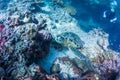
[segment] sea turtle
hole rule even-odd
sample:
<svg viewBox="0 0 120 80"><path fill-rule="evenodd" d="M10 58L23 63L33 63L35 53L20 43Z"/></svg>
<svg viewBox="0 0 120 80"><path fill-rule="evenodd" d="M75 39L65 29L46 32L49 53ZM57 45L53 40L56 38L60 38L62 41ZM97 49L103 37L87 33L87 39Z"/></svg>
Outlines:
<svg viewBox="0 0 120 80"><path fill-rule="evenodd" d="M78 35L72 32L65 32L63 33L62 33L58 35L57 34L56 41L56 42L63 45L67 47L71 47L70 46L75 48L79 48L79 49L83 48L84 43Z"/></svg>

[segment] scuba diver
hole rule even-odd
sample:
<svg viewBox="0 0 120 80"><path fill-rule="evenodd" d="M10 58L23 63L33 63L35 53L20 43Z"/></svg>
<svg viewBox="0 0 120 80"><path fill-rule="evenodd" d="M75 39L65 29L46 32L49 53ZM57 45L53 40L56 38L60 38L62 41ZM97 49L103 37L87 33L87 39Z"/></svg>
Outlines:
<svg viewBox="0 0 120 80"><path fill-rule="evenodd" d="M111 0L113 1L110 1L110 9L104 11L103 14L103 18L104 18L110 21L111 22L115 22L117 20L116 13L117 2L115 0Z"/></svg>

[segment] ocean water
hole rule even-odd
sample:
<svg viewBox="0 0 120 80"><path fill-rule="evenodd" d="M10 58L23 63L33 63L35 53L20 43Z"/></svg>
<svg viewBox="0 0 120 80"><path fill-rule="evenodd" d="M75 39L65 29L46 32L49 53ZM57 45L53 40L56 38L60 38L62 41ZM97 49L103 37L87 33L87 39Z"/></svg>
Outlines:
<svg viewBox="0 0 120 80"><path fill-rule="evenodd" d="M93 9L91 4L91 6L86 3L88 1L84 0L79 1L77 0L72 0L72 5L76 8L77 12L78 13L74 16L72 17L75 17L80 23L82 30L86 31L87 32L88 32L94 28L100 28L104 30L105 32L109 34L109 44L110 42L109 48L110 48L116 51L120 52L120 39L119 41L120 37L120 10L119 12L120 6L120 1L118 0L116 0L117 4L116 14L115 16L117 17L117 21L113 22L110 22L110 21L103 18L103 13L105 10L109 10L109 6L110 0L109 3L105 5L102 5L100 6L101 5L95 6ZM91 18L94 20L94 23L100 25L98 26L93 26L91 25L87 26L83 26L81 25L81 21L82 21L86 22L85 25L86 23L87 25L87 21ZM105 2L104 0L103 3Z"/></svg>

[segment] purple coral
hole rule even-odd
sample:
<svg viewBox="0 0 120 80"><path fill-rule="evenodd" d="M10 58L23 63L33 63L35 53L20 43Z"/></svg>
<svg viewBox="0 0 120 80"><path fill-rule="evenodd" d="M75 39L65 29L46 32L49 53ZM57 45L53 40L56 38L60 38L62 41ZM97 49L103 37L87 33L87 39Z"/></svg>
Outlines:
<svg viewBox="0 0 120 80"><path fill-rule="evenodd" d="M2 24L0 24L0 33L1 33L4 27L4 25Z"/></svg>
<svg viewBox="0 0 120 80"><path fill-rule="evenodd" d="M120 67L120 61L119 63L120 57L119 59L118 55L114 54L114 57L109 59L104 59L100 64L99 62L97 66L99 67L97 67L99 71L99 73L101 76L102 80L107 80L111 78L112 76L112 79L115 73L116 75L119 71Z"/></svg>
<svg viewBox="0 0 120 80"><path fill-rule="evenodd" d="M3 46L5 44L6 40L6 36L2 35L4 34L4 30L5 28L3 27L6 27L2 24L0 24L0 46Z"/></svg>

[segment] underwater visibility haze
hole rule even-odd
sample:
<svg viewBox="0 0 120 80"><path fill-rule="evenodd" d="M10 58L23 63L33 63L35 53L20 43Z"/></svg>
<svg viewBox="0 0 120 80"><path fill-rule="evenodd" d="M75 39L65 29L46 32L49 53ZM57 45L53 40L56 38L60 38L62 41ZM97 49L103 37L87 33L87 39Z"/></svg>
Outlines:
<svg viewBox="0 0 120 80"><path fill-rule="evenodd" d="M120 80L120 37L120 0L0 0L0 80Z"/></svg>

